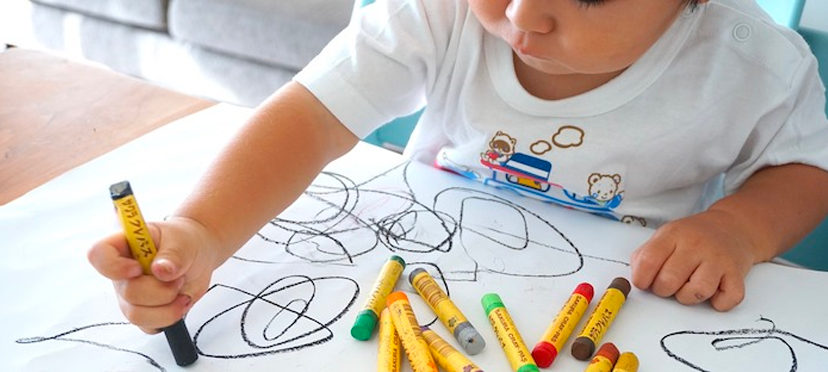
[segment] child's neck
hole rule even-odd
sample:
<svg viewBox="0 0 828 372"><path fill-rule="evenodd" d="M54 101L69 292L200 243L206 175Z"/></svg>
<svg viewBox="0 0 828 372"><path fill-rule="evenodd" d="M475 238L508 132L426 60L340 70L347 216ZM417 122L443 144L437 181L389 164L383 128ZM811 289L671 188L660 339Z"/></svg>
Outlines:
<svg viewBox="0 0 828 372"><path fill-rule="evenodd" d="M515 72L518 80L525 90L532 95L539 98L547 100L559 100L575 96L590 91L603 85L611 80L621 74L624 70L607 73L597 74L576 74L556 75L544 73L525 64L515 55L514 60Z"/></svg>

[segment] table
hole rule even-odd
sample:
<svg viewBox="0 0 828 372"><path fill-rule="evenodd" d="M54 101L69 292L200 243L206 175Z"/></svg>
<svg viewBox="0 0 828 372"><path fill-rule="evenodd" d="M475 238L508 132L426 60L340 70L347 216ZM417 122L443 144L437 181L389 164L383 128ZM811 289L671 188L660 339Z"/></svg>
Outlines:
<svg viewBox="0 0 828 372"><path fill-rule="evenodd" d="M178 93L93 65L34 50L12 48L0 54L0 160L0 205L4 204L60 174L103 154L158 127L214 104L210 101Z"/></svg>
<svg viewBox="0 0 828 372"><path fill-rule="evenodd" d="M651 235L651 229L627 225L531 200L421 164L405 162L401 155L363 143L329 166L297 202L266 226L214 275L212 288L185 318L201 356L190 371L364 371L376 368L376 335L367 342L354 340L348 333L383 263L393 254L403 257L408 265L396 288L407 292L418 319L459 349L456 342L405 280L408 271L421 267L431 272L488 343L483 352L470 358L487 372L510 370L479 303L483 294L499 293L530 349L580 281L592 283L597 293L588 313L614 277L629 277L628 254ZM129 179L147 219L156 221L171 212L250 111L220 104L173 122L61 176L0 208L0 229L4 253L0 265L0 341L0 369L11 371L54 370L113 370L150 371L185 370L176 367L163 336L147 336L123 321L110 283L98 275L86 261L85 252L92 242L119 228L108 195L109 184ZM621 351L634 351L641 360L640 372L681 371L828 371L828 301L828 274L770 264L757 265L746 280L746 300L733 311L721 314L705 304L690 307L634 289L602 341L614 342ZM572 338L549 371L582 371L587 365L568 354Z"/></svg>

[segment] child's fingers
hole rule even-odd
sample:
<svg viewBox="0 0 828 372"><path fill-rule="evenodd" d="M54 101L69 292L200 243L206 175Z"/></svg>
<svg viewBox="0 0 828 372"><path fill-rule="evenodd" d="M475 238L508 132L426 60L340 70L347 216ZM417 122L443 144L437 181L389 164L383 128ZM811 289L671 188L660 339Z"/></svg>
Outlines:
<svg viewBox="0 0 828 372"><path fill-rule="evenodd" d="M744 278L732 275L723 276L717 292L711 297L710 302L714 309L721 311L727 311L738 305L744 299L745 293Z"/></svg>
<svg viewBox="0 0 828 372"><path fill-rule="evenodd" d="M657 295L663 297L669 297L674 295L690 280L691 276L699 266L699 259L687 254L686 250L674 250L672 255L669 256L660 269L652 283L652 292Z"/></svg>
<svg viewBox="0 0 828 372"><path fill-rule="evenodd" d="M131 323L136 325L142 329L145 333L155 333L154 330L163 328L172 325L183 317L191 304L191 299L185 295L179 295L174 301L166 305L160 306L135 306L126 302L121 298L119 302L122 312Z"/></svg>
<svg viewBox="0 0 828 372"><path fill-rule="evenodd" d="M649 240L632 253L630 265L632 270L632 281L635 286L642 290L647 290L652 285L663 265L673 252L675 248L674 243L671 239L667 239L657 231Z"/></svg>
<svg viewBox="0 0 828 372"><path fill-rule="evenodd" d="M141 326L137 327L143 332L149 335L153 335L161 332L161 329L156 328L140 327Z"/></svg>
<svg viewBox="0 0 828 372"><path fill-rule="evenodd" d="M681 303L687 305L697 304L705 301L711 298L716 292L719 286L722 274L715 266L703 263L693 272L688 281L678 291L674 297Z"/></svg>
<svg viewBox="0 0 828 372"><path fill-rule="evenodd" d="M184 277L171 282L163 282L149 275L142 275L138 277L128 280L122 280L114 281L116 291L123 300L133 305L142 306L160 306L168 304L174 301L177 297L184 282Z"/></svg>
<svg viewBox="0 0 828 372"><path fill-rule="evenodd" d="M119 231L111 234L97 243L114 248L115 248L118 254L124 257L133 257L131 251L124 233Z"/></svg>
<svg viewBox="0 0 828 372"><path fill-rule="evenodd" d="M122 280L142 275L143 271L138 261L134 260L131 255L122 234L116 234L94 244L87 253L87 259L98 272L105 277L114 280Z"/></svg>

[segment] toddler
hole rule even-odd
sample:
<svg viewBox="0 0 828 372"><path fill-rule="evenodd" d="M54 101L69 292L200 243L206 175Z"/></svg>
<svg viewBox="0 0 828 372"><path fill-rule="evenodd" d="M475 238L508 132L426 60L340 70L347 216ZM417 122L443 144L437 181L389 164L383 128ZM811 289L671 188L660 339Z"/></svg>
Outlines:
<svg viewBox="0 0 828 372"><path fill-rule="evenodd" d="M743 300L745 278L753 264L769 260L794 245L828 214L828 123L824 111L824 92L813 55L797 33L777 25L751 0L382 0L359 11L348 28L335 38L303 71L260 106L169 220L150 224L159 249L149 277L131 257L122 232L102 239L90 249L89 260L101 274L114 281L123 312L132 323L151 333L178 320L207 290L213 271L272 218L291 204L329 162L351 150L358 141L389 120L427 106L404 153L412 159L437 165L485 183L513 189L525 195L618 220L658 228L652 237L631 256L633 285L689 305L707 301L717 310L728 311Z"/></svg>

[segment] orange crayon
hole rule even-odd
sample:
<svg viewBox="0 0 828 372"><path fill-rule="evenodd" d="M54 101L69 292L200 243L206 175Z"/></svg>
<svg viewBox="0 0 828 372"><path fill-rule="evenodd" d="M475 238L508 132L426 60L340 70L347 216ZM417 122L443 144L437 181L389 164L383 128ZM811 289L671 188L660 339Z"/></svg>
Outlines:
<svg viewBox="0 0 828 372"><path fill-rule="evenodd" d="M407 296L402 292L393 292L387 296L387 306L390 312L396 329L402 342L403 347L414 372L439 372L429 349L428 345L423 337L415 315L411 307Z"/></svg>
<svg viewBox="0 0 828 372"><path fill-rule="evenodd" d="M390 314L390 310L386 307L380 312L379 322L377 372L399 372L401 369L401 342Z"/></svg>
<svg viewBox="0 0 828 372"><path fill-rule="evenodd" d="M606 343L601 345L600 349L592 359L584 372L611 372L615 364L619 357L619 351L615 345L611 343Z"/></svg>

